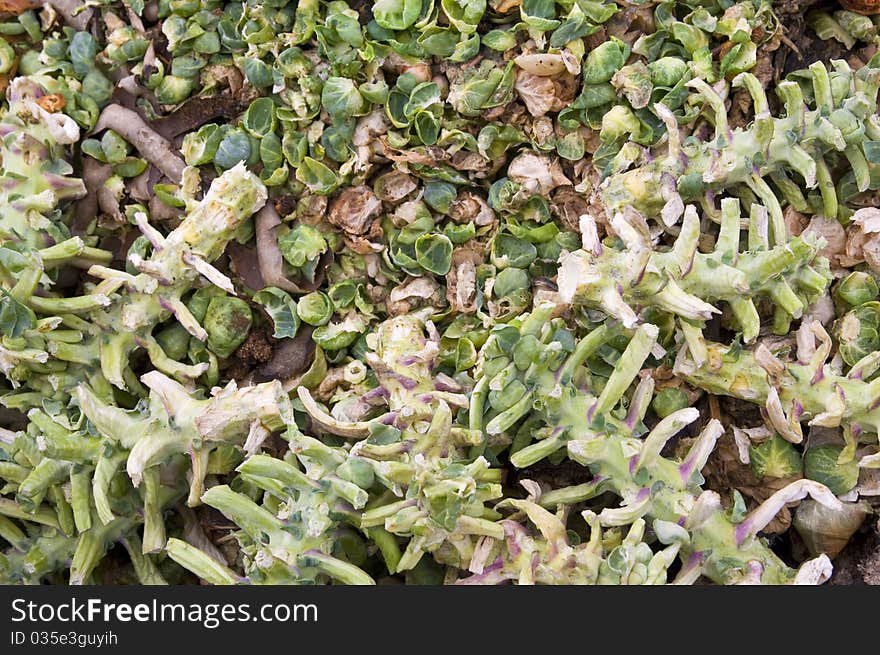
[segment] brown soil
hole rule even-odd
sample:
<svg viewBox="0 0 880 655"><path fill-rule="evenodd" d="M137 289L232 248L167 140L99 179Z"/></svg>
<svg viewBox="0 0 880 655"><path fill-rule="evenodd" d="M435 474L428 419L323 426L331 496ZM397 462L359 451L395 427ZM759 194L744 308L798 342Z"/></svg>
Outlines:
<svg viewBox="0 0 880 655"><path fill-rule="evenodd" d="M834 572L829 584L836 585L880 585L880 532L876 521L869 518L862 530L856 535L834 561Z"/></svg>

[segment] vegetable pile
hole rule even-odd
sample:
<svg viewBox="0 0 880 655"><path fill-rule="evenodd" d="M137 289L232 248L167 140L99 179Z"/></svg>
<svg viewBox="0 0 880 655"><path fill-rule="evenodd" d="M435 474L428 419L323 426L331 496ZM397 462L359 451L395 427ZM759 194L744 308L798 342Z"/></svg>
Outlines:
<svg viewBox="0 0 880 655"><path fill-rule="evenodd" d="M376 2L300 0L5 0L0 12L0 398L0 582L69 584L373 584L821 584L848 543L872 531L880 483L880 54L880 21L827 3L805 14L813 43L845 46L847 58L803 59L770 0L380 0Z"/></svg>

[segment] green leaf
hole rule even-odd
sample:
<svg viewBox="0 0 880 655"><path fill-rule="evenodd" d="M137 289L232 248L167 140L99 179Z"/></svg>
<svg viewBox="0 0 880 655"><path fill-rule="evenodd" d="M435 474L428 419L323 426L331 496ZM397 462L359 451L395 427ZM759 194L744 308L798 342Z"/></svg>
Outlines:
<svg viewBox="0 0 880 655"><path fill-rule="evenodd" d="M450 269L453 246L449 238L441 234L427 234L418 238L415 243L416 259L419 265L427 271L440 275L446 275Z"/></svg>
<svg viewBox="0 0 880 655"><path fill-rule="evenodd" d="M880 163L880 141L863 141L863 148L865 156L869 163L876 164Z"/></svg>
<svg viewBox="0 0 880 655"><path fill-rule="evenodd" d="M195 54L190 54L183 56L176 57L172 60L171 71L171 75L184 78L194 78L198 77L202 69L206 66L207 62L206 58Z"/></svg>
<svg viewBox="0 0 880 655"><path fill-rule="evenodd" d="M515 80L515 73L513 61L509 62L504 68L496 67L492 61L482 61L479 67L468 70L462 80L451 85L447 99L454 109L465 116L474 117L478 116L487 109L503 105L509 102L513 95L513 87Z"/></svg>
<svg viewBox="0 0 880 655"><path fill-rule="evenodd" d="M504 298L522 290L528 289L530 283L528 274L525 270L511 267L503 270L497 275L493 289L493 294L498 298Z"/></svg>
<svg viewBox="0 0 880 655"><path fill-rule="evenodd" d="M273 338L291 338L295 336L299 328L300 320L296 310L296 301L286 292L276 287L267 287L253 296L253 300L264 308L272 320L274 325Z"/></svg>
<svg viewBox="0 0 880 655"><path fill-rule="evenodd" d="M254 137L263 137L270 133L274 132L276 126L275 105L271 98L266 97L262 97L253 101L248 108L245 113L242 120L242 126L244 130Z"/></svg>
<svg viewBox="0 0 880 655"><path fill-rule="evenodd" d="M109 101L113 92L114 85L106 76L97 69L91 69L84 77L82 81L82 92L85 96L89 97L102 106Z"/></svg>
<svg viewBox="0 0 880 655"><path fill-rule="evenodd" d="M807 478L823 484L829 488L833 494L838 495L846 493L852 489L858 481L859 473L858 461L854 458L846 462L840 462L840 456L843 451L843 447L836 444L826 444L808 449L804 455L804 474Z"/></svg>
<svg viewBox="0 0 880 655"><path fill-rule="evenodd" d="M260 139L260 145L259 149L260 159L267 170L273 171L281 167L284 163L284 159L281 139L274 133L269 133Z"/></svg>
<svg viewBox="0 0 880 655"><path fill-rule="evenodd" d="M550 40L550 46L554 48L561 48L571 41L584 37L598 31L598 26L592 24L587 18L577 3L575 3L568 17L559 27L554 30Z"/></svg>
<svg viewBox="0 0 880 655"><path fill-rule="evenodd" d="M556 145L557 152L561 157L570 161L577 161L583 158L585 153L585 144L583 139L578 132L573 132L568 134L558 141Z"/></svg>
<svg viewBox="0 0 880 655"><path fill-rule="evenodd" d="M462 337L456 344L455 357L455 366L457 372L462 372L474 366L477 362L477 351L472 341L466 337Z"/></svg>
<svg viewBox="0 0 880 655"><path fill-rule="evenodd" d="M427 109L433 105L440 102L440 91L438 85L433 82L426 82L418 85L411 91L408 101L403 108L403 113L406 118L411 119L422 110Z"/></svg>
<svg viewBox="0 0 880 655"><path fill-rule="evenodd" d="M36 316L32 310L17 300L4 289L0 289L2 296L0 299L0 333L7 337L14 338L19 338L25 331L34 328L37 321Z"/></svg>
<svg viewBox="0 0 880 655"><path fill-rule="evenodd" d="M355 123L354 119L349 121L338 123L331 125L324 130L321 136L320 142L324 149L327 157L337 162L342 163L348 160L354 150L351 144Z"/></svg>
<svg viewBox="0 0 880 655"><path fill-rule="evenodd" d="M144 158L129 156L113 167L113 172L123 178L132 178L138 176L146 169L148 164Z"/></svg>
<svg viewBox="0 0 880 655"><path fill-rule="evenodd" d="M187 164L193 166L205 165L212 162L222 139L228 131L212 123L201 126L198 131L188 133L184 137L181 149Z"/></svg>
<svg viewBox="0 0 880 655"><path fill-rule="evenodd" d="M304 184L314 193L321 195L326 195L330 193L338 187L339 181L335 172L322 163L310 157L305 157L296 172L296 179Z"/></svg>
<svg viewBox="0 0 880 655"><path fill-rule="evenodd" d="M454 52L449 56L449 61L455 63L461 63L469 61L478 55L480 46L480 36L475 33L470 36L459 41L455 48Z"/></svg>
<svg viewBox="0 0 880 655"><path fill-rule="evenodd" d="M230 357L239 346L247 339L252 323L252 312L248 303L239 297L217 296L210 300L202 323L205 330L208 334L207 347L219 357L224 358Z"/></svg>
<svg viewBox="0 0 880 655"><path fill-rule="evenodd" d="M611 39L604 42L594 49L590 51L585 60L583 67L583 82L587 85L601 84L611 80L615 72L623 66L630 53L630 49L627 44L612 36Z"/></svg>
<svg viewBox="0 0 880 655"><path fill-rule="evenodd" d="M422 31L418 39L419 44L427 54L436 57L446 58L451 56L454 52L460 36L458 32L453 30L434 27Z"/></svg>
<svg viewBox="0 0 880 655"><path fill-rule="evenodd" d="M171 207L181 208L185 207L185 201L177 195L179 190L176 185L166 184L156 184L153 188L154 194L165 204Z"/></svg>
<svg viewBox="0 0 880 655"><path fill-rule="evenodd" d="M81 152L103 163L107 163L107 159L100 141L96 139L90 138L81 142Z"/></svg>
<svg viewBox="0 0 880 655"><path fill-rule="evenodd" d="M401 244L414 245L418 238L429 233L434 229L435 223L433 218L429 212L425 210L424 206L418 206L416 213L416 218L400 230L396 240Z"/></svg>
<svg viewBox="0 0 880 655"><path fill-rule="evenodd" d="M535 246L527 241L507 234L499 234L493 242L491 252L491 262L500 270L511 266L517 268L526 268L537 258L537 250Z"/></svg>
<svg viewBox="0 0 880 655"><path fill-rule="evenodd" d="M325 82L321 96L321 104L333 120L344 120L363 113L366 108L366 102L359 92L354 82L350 79L342 77L330 77Z"/></svg>
<svg viewBox="0 0 880 655"><path fill-rule="evenodd" d="M485 0L442 0L441 5L444 12L452 25L459 31L464 34L469 34L475 32L480 21L485 13L487 4Z"/></svg>
<svg viewBox="0 0 880 655"><path fill-rule="evenodd" d="M379 0L373 4L372 10L373 16L377 24L386 29L399 31L411 27L417 20L421 12L422 0Z"/></svg>
<svg viewBox="0 0 880 655"><path fill-rule="evenodd" d="M720 74L723 76L732 76L750 69L756 65L756 57L757 47L753 42L736 44L722 57L720 65Z"/></svg>
<svg viewBox="0 0 880 655"><path fill-rule="evenodd" d="M20 251L7 247L0 247L0 265L10 274L15 277L29 266L29 260Z"/></svg>
<svg viewBox="0 0 880 655"><path fill-rule="evenodd" d="M423 198L426 204L436 211L442 214L446 214L449 212L451 203L457 198L457 189L453 184L441 181L430 181L425 185Z"/></svg>
<svg viewBox="0 0 880 655"><path fill-rule="evenodd" d="M749 449L750 466L756 478L786 478L800 475L803 469L803 463L799 454L792 444L786 441L780 435L774 435L772 438L758 445L752 445Z"/></svg>
<svg viewBox="0 0 880 655"><path fill-rule="evenodd" d="M214 157L214 163L219 167L227 170L233 167L240 162L247 161L251 155L251 143L247 134L239 130L235 130L227 134L220 143Z"/></svg>
<svg viewBox="0 0 880 655"><path fill-rule="evenodd" d="M736 524L741 523L747 515L748 510L744 499L738 490L734 489L732 493L732 502L728 514L731 521Z"/></svg>
<svg viewBox="0 0 880 655"><path fill-rule="evenodd" d="M76 32L71 39L68 51L71 63L73 64L74 71L79 78L83 77L91 70L95 67L96 59L99 50L99 46L95 38L88 32Z"/></svg>
<svg viewBox="0 0 880 655"><path fill-rule="evenodd" d="M687 396L681 389L674 387L666 387L656 394L651 403L651 406L660 418L665 418L674 412L687 407L689 404L689 400Z"/></svg>
<svg viewBox="0 0 880 655"><path fill-rule="evenodd" d="M289 169L286 164L274 169L266 167L259 175L267 187L279 186L287 182L289 175Z"/></svg>
<svg viewBox="0 0 880 655"><path fill-rule="evenodd" d="M435 145L440 134L440 124L437 118L432 114L428 112L422 112L415 117L414 124L416 133L420 142L425 145Z"/></svg>
<svg viewBox="0 0 880 655"><path fill-rule="evenodd" d="M243 69L248 80L254 87L262 88L271 86L273 82L272 70L268 65L259 59L253 58L246 58L243 62Z"/></svg>
<svg viewBox="0 0 880 655"><path fill-rule="evenodd" d="M327 324L332 316L335 309L328 295L321 291L315 291L301 297L297 303L297 313L301 320L313 326L321 326Z"/></svg>
<svg viewBox="0 0 880 655"><path fill-rule="evenodd" d="M162 104L177 104L185 100L190 94L195 86L193 78L189 78L171 75L166 75L162 80L155 92L156 99Z"/></svg>
<svg viewBox="0 0 880 655"><path fill-rule="evenodd" d="M384 105L388 101L389 93L389 89L387 83L383 80L378 80L365 83L359 86L359 92L366 100L372 103Z"/></svg>
<svg viewBox="0 0 880 655"><path fill-rule="evenodd" d="M606 22L619 11L619 7L613 3L601 2L589 0L578 0L577 5L584 13L590 21L597 24ZM631 3L635 5L640 3Z"/></svg>
<svg viewBox="0 0 880 655"><path fill-rule="evenodd" d="M299 167L304 160L308 152L308 141L305 134L299 132L285 131L282 140L282 152L287 162L294 167Z"/></svg>
<svg viewBox="0 0 880 655"><path fill-rule="evenodd" d="M316 344L326 351L340 350L349 346L367 329L367 322L358 315L351 313L343 321L336 323L331 323L316 328L311 336Z"/></svg>
<svg viewBox="0 0 880 655"><path fill-rule="evenodd" d="M357 292L357 285L353 280L345 279L334 284L328 289L328 294L334 306L338 309L344 309L348 307L354 302Z"/></svg>
<svg viewBox="0 0 880 655"><path fill-rule="evenodd" d="M688 52L693 53L708 46L709 42L709 38L707 34L699 28L680 22L676 22L671 25L670 30L674 39L683 45Z"/></svg>
<svg viewBox="0 0 880 655"><path fill-rule="evenodd" d="M451 222L447 223L443 228L443 232L454 244L458 245L463 244L471 240L476 234L476 226L472 221L465 224L458 224Z"/></svg>
<svg viewBox="0 0 880 655"><path fill-rule="evenodd" d="M511 49L516 45L516 37L513 30L503 30L497 29L490 31L483 35L482 40L483 44L489 49L501 52Z"/></svg>

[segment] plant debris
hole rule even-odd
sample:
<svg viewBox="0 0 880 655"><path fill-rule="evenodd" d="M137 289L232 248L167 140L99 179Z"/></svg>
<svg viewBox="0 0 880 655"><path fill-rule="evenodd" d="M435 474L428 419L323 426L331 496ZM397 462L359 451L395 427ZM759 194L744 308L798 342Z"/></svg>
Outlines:
<svg viewBox="0 0 880 655"><path fill-rule="evenodd" d="M880 18L866 2L738 0L614 2L603 0L165 1L145 3L0 0L0 352L0 583L420 584L877 584L880 445L880 118Z"/></svg>

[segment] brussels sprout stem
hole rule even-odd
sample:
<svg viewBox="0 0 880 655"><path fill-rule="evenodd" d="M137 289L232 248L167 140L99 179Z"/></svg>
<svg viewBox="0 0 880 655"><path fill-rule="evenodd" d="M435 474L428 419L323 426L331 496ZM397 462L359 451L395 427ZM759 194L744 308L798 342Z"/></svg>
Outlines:
<svg viewBox="0 0 880 655"><path fill-rule="evenodd" d="M782 81L777 88L777 94L783 101L786 115L772 118L766 114L767 99L759 83L751 73L740 73L733 84L747 88L754 102L756 120L746 128L729 129L723 101L716 91L704 81L697 78L688 83L711 109L716 129L713 140L699 143L685 158L657 158L629 171L615 171L603 182L603 200L614 211L630 204L649 218L658 216L666 201L662 192L664 175L671 174L678 180L678 191L685 201L699 200L706 190L729 190L739 185L750 187L767 205L771 215L774 238L778 240L785 232L775 195L762 179L791 171L796 172L804 179L806 188L820 187L825 217L837 217L840 209L832 175L824 158L827 154L841 152L852 170L856 170L860 188L865 182L863 161L865 157L858 137L868 129L870 115L875 114L880 70L867 66L855 73L846 66L836 66L834 76L847 78L855 93L837 103L833 97L828 70L822 62L815 62L809 68L815 98L813 110L807 107L799 86L794 81Z"/></svg>
<svg viewBox="0 0 880 655"><path fill-rule="evenodd" d="M823 243L808 236L779 240L772 249L755 249L740 253L738 247L740 217L737 199L723 199L721 203L721 231L714 251L710 253L697 252L695 237L699 236L699 219L692 205L685 210L681 232L671 252L654 252L649 241L635 240L629 250L619 251L605 247L599 256L583 249L563 256L560 272L560 296L564 302L587 305L602 310L625 322L635 316L633 306L652 305L690 320L703 321L718 310L707 302L726 301L730 306L747 343L756 340L760 324L755 302L763 297L774 300L784 319L786 333L788 321L801 315L805 307L823 294L831 279L827 260L817 255ZM614 223L620 231L631 229L621 216ZM631 255L634 249L648 254L644 263ZM750 242L758 228L757 224L750 224Z"/></svg>
<svg viewBox="0 0 880 655"><path fill-rule="evenodd" d="M165 546L165 550L173 560L202 579L214 585L238 585L241 580L232 570L218 562L191 544L176 538L170 538Z"/></svg>
<svg viewBox="0 0 880 655"><path fill-rule="evenodd" d="M879 381L866 382L860 378L860 369L854 368L848 377L832 372L825 363L828 352L808 364L781 363L782 372L773 376L758 363L754 351L742 350L734 355L729 346L706 341L701 338L701 344L710 355L704 364L698 364L685 348L681 350L674 369L686 382L715 394L735 397L767 407L772 403L777 403L785 421L793 420L797 422L808 420L811 425L851 428L876 435L880 429L880 385ZM822 328L817 328L830 340Z"/></svg>

